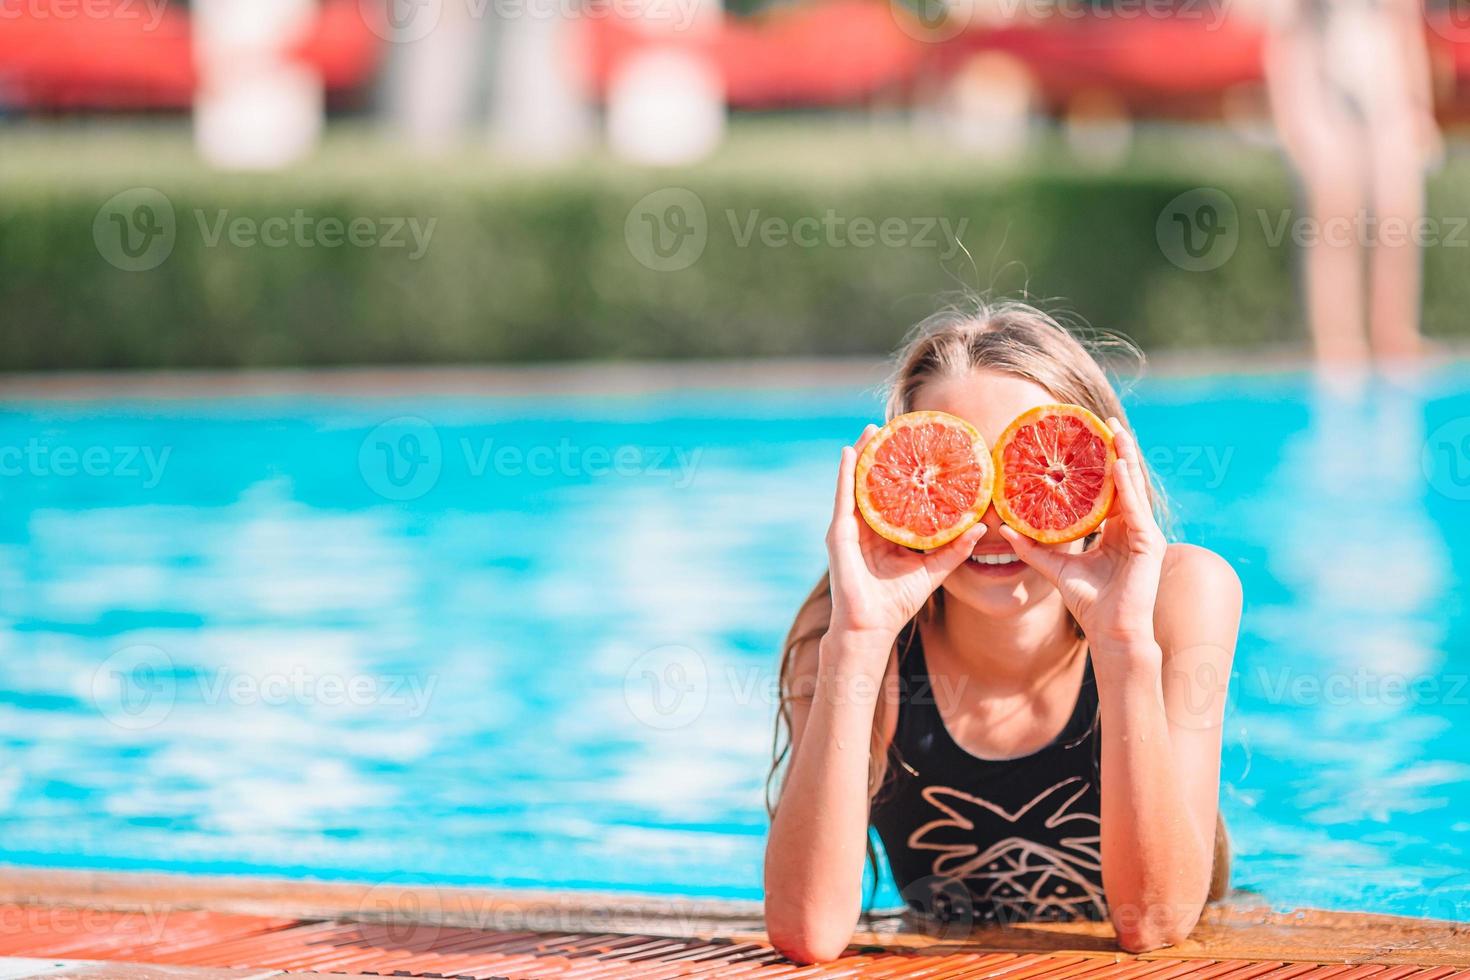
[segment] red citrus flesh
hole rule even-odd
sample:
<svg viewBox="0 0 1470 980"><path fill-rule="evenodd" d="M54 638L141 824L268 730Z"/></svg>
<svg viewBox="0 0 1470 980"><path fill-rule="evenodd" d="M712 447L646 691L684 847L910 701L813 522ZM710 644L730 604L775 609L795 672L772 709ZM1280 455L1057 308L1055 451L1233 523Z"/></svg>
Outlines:
<svg viewBox="0 0 1470 980"><path fill-rule="evenodd" d="M875 532L888 540L914 549L929 550L950 542L979 521L991 503L994 471L992 458L980 433L962 419L944 412L924 411L897 416L872 437L857 462L855 494L860 513Z"/></svg>
<svg viewBox="0 0 1470 980"><path fill-rule="evenodd" d="M1063 543L1083 537L1097 528L1111 507L1114 495L1113 470L1116 459L1112 433L1098 417L1082 406L1054 404L1035 407L1014 420L997 442L994 451L996 476L994 501L998 514L1010 527L1042 543Z"/></svg>

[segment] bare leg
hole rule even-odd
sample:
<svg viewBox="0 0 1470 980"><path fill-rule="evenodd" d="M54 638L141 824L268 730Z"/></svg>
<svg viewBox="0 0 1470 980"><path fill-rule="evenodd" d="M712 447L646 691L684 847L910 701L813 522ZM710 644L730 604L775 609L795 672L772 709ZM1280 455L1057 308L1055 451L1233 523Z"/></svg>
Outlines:
<svg viewBox="0 0 1470 980"><path fill-rule="evenodd" d="M1372 203L1377 220L1373 245L1370 250L1369 295L1369 335L1376 357L1387 360L1406 360L1416 358L1420 351L1419 323L1422 280L1421 255L1418 226L1424 217L1424 188L1419 148L1407 126L1393 124L1375 128L1372 155Z"/></svg>
<svg viewBox="0 0 1470 980"><path fill-rule="evenodd" d="M1334 158L1324 155L1314 160L1311 168L1302 167L1309 213L1318 238L1302 250L1309 326L1318 360L1330 364L1361 364L1369 357L1365 336L1365 249L1357 218L1367 205L1362 166L1357 153L1344 153Z"/></svg>
<svg viewBox="0 0 1470 980"><path fill-rule="evenodd" d="M1301 181L1305 206L1314 238L1301 243L1306 318L1318 361L1332 365L1363 364L1367 362L1365 251L1355 220L1367 204L1367 174L1363 164L1365 133L1350 107L1327 85L1321 47L1303 16L1271 22L1277 25L1268 35L1265 62L1274 117L1284 146Z"/></svg>

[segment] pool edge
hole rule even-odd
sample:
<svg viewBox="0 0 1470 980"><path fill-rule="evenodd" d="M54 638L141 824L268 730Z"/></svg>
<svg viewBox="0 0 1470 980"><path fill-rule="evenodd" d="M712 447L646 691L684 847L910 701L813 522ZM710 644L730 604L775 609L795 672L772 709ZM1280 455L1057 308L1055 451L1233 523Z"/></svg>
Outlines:
<svg viewBox="0 0 1470 980"><path fill-rule="evenodd" d="M267 878L0 867L0 903L162 913L193 910L317 921L418 923L501 932L643 934L688 939L766 942L758 902L546 890L503 890L392 881L370 884ZM1284 912L1239 903L1210 907L1187 943L1145 956L1299 962L1372 963L1470 968L1470 924L1378 914L1307 909ZM1106 923L1039 923L1007 928L984 928L958 943L903 929L894 918L864 920L853 945L907 951L946 949L1110 956L1121 955Z"/></svg>

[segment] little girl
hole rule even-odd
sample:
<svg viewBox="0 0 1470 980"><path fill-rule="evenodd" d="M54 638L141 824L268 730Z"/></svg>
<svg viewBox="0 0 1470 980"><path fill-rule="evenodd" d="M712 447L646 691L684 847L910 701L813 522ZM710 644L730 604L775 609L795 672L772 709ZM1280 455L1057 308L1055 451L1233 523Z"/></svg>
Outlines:
<svg viewBox="0 0 1470 980"><path fill-rule="evenodd" d="M1205 902L1224 893L1229 856L1217 811L1222 718L1242 602L1239 580L1225 560L1203 548L1167 541L1156 519L1154 491L1118 396L1088 351L1051 317L1019 303L927 320L900 355L887 404L888 415L936 409L965 418L992 444L1011 421L1035 405L1058 402L1080 404L1108 422L1117 452L1115 507L1096 534L1070 544L1041 545L1005 526L992 506L979 524L943 548L919 554L878 537L861 518L854 503L854 465L875 426L842 452L827 546L830 570L799 609L781 658L781 729L789 732L787 767L773 811L765 866L766 918L770 941L791 959L806 963L837 957L852 937L862 906L863 867L871 826L881 840L896 883L911 909L952 924L1082 918L1110 918L1123 949L1138 952L1176 943L1192 930Z"/></svg>

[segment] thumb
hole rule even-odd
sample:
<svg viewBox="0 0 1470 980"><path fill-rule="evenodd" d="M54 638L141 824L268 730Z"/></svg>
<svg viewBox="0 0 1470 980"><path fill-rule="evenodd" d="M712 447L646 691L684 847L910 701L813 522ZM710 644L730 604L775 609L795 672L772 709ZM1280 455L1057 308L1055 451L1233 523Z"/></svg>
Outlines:
<svg viewBox="0 0 1470 980"><path fill-rule="evenodd" d="M1067 555L1049 549L1007 525L1001 525L1000 534L1013 548L1021 559L1055 586L1059 585L1061 572L1067 560Z"/></svg>
<svg viewBox="0 0 1470 980"><path fill-rule="evenodd" d="M936 580L941 581L945 578L970 556L975 546L988 529L982 520L973 526L957 538L924 556L926 566Z"/></svg>

